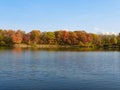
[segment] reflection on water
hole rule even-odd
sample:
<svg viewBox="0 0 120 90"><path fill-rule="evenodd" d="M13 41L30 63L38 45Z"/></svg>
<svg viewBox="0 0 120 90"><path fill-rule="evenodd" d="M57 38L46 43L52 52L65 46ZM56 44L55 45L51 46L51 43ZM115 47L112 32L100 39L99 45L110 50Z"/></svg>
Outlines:
<svg viewBox="0 0 120 90"><path fill-rule="evenodd" d="M14 53L18 53L18 54L22 53L22 48L13 48L12 51Z"/></svg>
<svg viewBox="0 0 120 90"><path fill-rule="evenodd" d="M119 58L120 56L120 52L116 51L94 51L90 52L74 51L62 51L54 50L56 51L51 50L47 51L47 50L27 49L22 49L16 48L18 49L12 49L0 50L0 90L114 90L112 89L119 90L120 88L120 62Z"/></svg>

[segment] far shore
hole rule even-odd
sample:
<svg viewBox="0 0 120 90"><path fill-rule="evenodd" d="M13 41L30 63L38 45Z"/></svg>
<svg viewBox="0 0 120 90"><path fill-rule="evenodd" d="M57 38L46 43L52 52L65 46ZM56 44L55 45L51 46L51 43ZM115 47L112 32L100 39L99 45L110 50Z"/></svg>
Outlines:
<svg viewBox="0 0 120 90"><path fill-rule="evenodd" d="M106 45L101 47L87 46L71 45L48 45L42 44L38 45L38 44L33 45L21 44L14 44L12 47L18 48L16 47L23 48L44 48L42 49L47 48L88 48L95 49L99 48L108 49L120 49L120 46L106 46Z"/></svg>
<svg viewBox="0 0 120 90"><path fill-rule="evenodd" d="M55 51L120 51L120 47L119 46L113 47L112 46L106 47L102 46L104 47L99 47L85 46L81 47L83 46L71 45L72 46L68 45L45 45L39 44L41 45L36 44L38 45L34 45L20 44L13 44L15 45L7 46L0 46L0 50L5 50L5 49L9 50L10 49L19 51L23 49L24 50L29 50L27 49L32 50L40 50Z"/></svg>
<svg viewBox="0 0 120 90"><path fill-rule="evenodd" d="M78 48L80 46L76 46L64 45L40 45L36 44L38 45L33 45L21 44L16 44L12 46L14 47L27 48Z"/></svg>

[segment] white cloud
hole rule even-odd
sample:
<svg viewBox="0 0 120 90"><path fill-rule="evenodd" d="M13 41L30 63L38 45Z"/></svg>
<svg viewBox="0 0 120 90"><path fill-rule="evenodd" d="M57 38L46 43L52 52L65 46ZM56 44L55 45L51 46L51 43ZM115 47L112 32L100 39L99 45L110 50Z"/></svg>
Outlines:
<svg viewBox="0 0 120 90"><path fill-rule="evenodd" d="M94 31L95 31L100 34L107 35L117 35L117 33L113 32L107 32L109 31L105 32L106 30L96 27L94 27Z"/></svg>
<svg viewBox="0 0 120 90"><path fill-rule="evenodd" d="M107 32L103 34L110 35L118 35L114 32Z"/></svg>

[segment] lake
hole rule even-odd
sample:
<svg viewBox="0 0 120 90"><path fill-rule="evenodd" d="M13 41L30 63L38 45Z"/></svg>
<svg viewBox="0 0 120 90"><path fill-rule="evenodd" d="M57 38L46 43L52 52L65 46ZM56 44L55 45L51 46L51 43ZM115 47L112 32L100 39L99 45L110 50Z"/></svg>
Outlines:
<svg viewBox="0 0 120 90"><path fill-rule="evenodd" d="M82 51L56 50L49 50L19 49L0 49L0 90L120 90L120 52L118 51Z"/></svg>

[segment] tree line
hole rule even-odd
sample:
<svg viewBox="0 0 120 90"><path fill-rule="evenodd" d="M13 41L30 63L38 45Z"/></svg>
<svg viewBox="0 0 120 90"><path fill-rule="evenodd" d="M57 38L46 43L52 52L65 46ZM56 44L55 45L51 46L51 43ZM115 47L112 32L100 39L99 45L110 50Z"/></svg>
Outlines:
<svg viewBox="0 0 120 90"><path fill-rule="evenodd" d="M77 31L70 31L62 30L51 32L42 32L39 30L32 30L32 31L28 33L24 33L26 32L21 30L14 31L16 30L2 30L1 28L0 33L0 46L11 46L15 44L22 44L33 45L37 44L40 45L38 44L45 45L69 45L73 46L88 47L96 47L113 46L120 46L120 34L118 35L105 35L92 33L88 33L84 31L81 30Z"/></svg>

